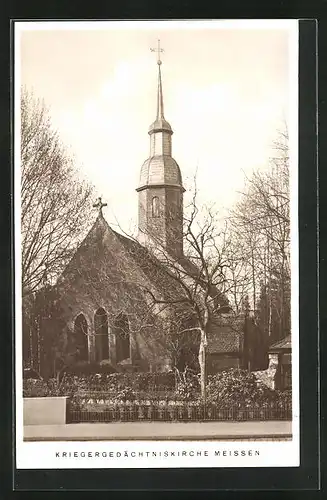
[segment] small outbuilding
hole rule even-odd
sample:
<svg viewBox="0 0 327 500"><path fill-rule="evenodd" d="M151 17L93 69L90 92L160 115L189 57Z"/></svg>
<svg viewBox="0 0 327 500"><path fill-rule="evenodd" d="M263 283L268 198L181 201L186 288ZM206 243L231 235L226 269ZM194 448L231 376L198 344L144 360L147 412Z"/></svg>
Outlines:
<svg viewBox="0 0 327 500"><path fill-rule="evenodd" d="M208 344L207 348L208 356L208 373L214 373L231 368L243 368L243 350L244 336L242 331L236 331L229 323L224 325L214 325L208 337Z"/></svg>
<svg viewBox="0 0 327 500"><path fill-rule="evenodd" d="M284 390L291 389L292 383L292 363L291 356L292 348L291 335L289 335L284 338L273 343L270 347L268 352L269 354L269 366L274 365L276 366L275 383L275 389Z"/></svg>

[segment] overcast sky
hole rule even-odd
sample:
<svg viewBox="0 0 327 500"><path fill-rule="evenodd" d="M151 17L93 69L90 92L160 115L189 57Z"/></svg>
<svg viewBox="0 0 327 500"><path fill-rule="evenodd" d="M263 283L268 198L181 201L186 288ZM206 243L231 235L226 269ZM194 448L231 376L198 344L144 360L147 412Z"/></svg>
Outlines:
<svg viewBox="0 0 327 500"><path fill-rule="evenodd" d="M49 108L54 126L58 129L63 142L68 146L83 174L93 183L108 205L104 213L109 223L115 223L115 216L127 232L137 219L137 187L141 165L149 154L148 126L156 119L157 57L150 51L159 37L164 50L162 67L165 115L173 129L173 155L180 166L185 187L190 187L192 178L197 167L201 201L215 202L218 207L231 206L244 182L244 172L249 174L253 168L264 168L270 155L271 144L284 121L289 122L290 84L290 32L287 28L262 29L227 28L201 29L194 23L184 24L181 30L173 24L147 24L146 29L115 23L103 25L92 23L91 29L72 29L67 23L59 30L42 22L43 30L22 31L20 39L20 82L45 101Z"/></svg>

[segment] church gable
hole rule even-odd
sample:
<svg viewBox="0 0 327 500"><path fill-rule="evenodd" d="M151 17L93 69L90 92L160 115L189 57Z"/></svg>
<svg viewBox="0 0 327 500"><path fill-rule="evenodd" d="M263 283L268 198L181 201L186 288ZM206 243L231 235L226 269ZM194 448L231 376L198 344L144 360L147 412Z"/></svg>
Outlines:
<svg viewBox="0 0 327 500"><path fill-rule="evenodd" d="M164 273L159 262L143 247L138 242L121 235L112 230L100 213L95 223L62 275L58 283L64 317L71 333L78 341L82 359L87 360L86 352L89 351L88 361L99 361L107 359L114 364L142 357L153 361L157 358L165 357L160 337L163 333L164 323L168 310L161 315L149 300L148 291L159 298L168 290L172 290L176 283L167 284L167 277Z"/></svg>

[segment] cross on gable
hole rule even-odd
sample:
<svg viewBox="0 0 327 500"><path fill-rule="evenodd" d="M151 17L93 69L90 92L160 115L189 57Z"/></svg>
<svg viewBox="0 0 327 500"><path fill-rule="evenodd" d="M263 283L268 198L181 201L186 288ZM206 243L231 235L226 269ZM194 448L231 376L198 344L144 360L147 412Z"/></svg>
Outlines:
<svg viewBox="0 0 327 500"><path fill-rule="evenodd" d="M160 46L160 39L158 39L158 43L157 48L150 48L150 51L158 54L157 59L157 63L158 65L162 64L162 62L160 58L160 53L164 52L164 48L163 50Z"/></svg>
<svg viewBox="0 0 327 500"><path fill-rule="evenodd" d="M102 198L100 196L93 205L94 208L98 208L100 214L101 213L102 215L102 208L108 205L107 204L107 203L102 202Z"/></svg>

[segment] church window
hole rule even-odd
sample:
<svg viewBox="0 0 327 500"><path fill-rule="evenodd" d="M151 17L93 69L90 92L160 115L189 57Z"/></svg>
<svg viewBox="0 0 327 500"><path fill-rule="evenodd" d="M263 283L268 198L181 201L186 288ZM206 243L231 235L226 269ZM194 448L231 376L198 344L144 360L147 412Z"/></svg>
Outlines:
<svg viewBox="0 0 327 500"><path fill-rule="evenodd" d="M76 318L74 324L74 334L75 342L77 353L77 357L79 361L88 361L88 327L87 322L83 314L79 314Z"/></svg>
<svg viewBox="0 0 327 500"><path fill-rule="evenodd" d="M152 199L152 217L157 218L160 216L159 207L159 198L156 196L155 195Z"/></svg>
<svg viewBox="0 0 327 500"><path fill-rule="evenodd" d="M95 356L97 363L103 360L109 358L109 348L108 325L108 319L106 311L102 308L99 308L96 312L94 316L95 338Z"/></svg>
<svg viewBox="0 0 327 500"><path fill-rule="evenodd" d="M124 313L119 314L114 323L114 332L116 339L116 361L117 363L126 359L130 358L130 335L128 318Z"/></svg>

